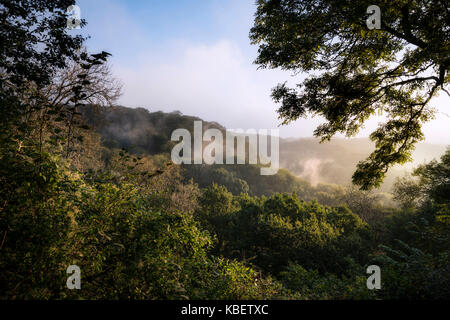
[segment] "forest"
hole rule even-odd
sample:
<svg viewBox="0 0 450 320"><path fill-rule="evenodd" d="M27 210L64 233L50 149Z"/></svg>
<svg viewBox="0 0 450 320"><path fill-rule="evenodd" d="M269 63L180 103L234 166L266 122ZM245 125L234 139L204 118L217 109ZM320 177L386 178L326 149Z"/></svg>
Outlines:
<svg viewBox="0 0 450 320"><path fill-rule="evenodd" d="M374 180L373 175L358 175L354 185L348 176L313 183L300 173L305 169L286 165L273 176L261 176L258 165L176 165L170 160L171 134L177 128L192 129L195 116L121 106L116 103L121 93L120 83L110 74L107 52L90 54L83 45L84 38L67 34L65 11L73 0L38 0L26 2L0 1L0 106L0 296L1 300L46 299L227 299L321 300L368 299L450 299L450 148L444 149L439 157L417 166L407 174L392 177L389 187L367 188L361 179ZM381 270L381 290L368 290L366 268L377 264ZM81 271L81 290L69 290L66 286L69 265L78 265ZM357 169L357 162L371 154L366 151L359 159L351 160L347 172ZM204 122L204 126L226 130L219 122ZM260 0L260 19L269 8ZM253 37L259 32L269 23L255 25ZM286 156L292 142L282 141L281 158L285 144ZM260 58L270 60L264 51ZM341 170L332 166L324 171Z"/></svg>

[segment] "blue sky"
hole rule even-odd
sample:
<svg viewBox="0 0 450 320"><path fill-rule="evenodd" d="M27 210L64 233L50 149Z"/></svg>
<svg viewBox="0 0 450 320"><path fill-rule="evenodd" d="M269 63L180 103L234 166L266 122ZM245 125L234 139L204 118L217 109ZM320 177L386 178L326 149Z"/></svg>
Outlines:
<svg viewBox="0 0 450 320"><path fill-rule="evenodd" d="M82 33L93 36L88 43L90 50L109 49L114 54L115 60L121 63L132 63L132 57L139 52L151 49L159 49L162 56L166 54L167 50L174 41L179 42L203 44L214 44L220 39L231 39L235 42L248 54L256 54L256 47L249 45L248 35L252 22L254 6L252 1L234 0L153 0L145 1L133 0L129 1L117 0L80 0L76 2L81 8L82 16L88 23Z"/></svg>
<svg viewBox="0 0 450 320"><path fill-rule="evenodd" d="M121 80L124 86L124 93L118 103L131 107L144 107L152 111L162 110L167 112L178 110L185 114L195 115L209 121L216 121L231 129L243 128L266 129L277 128L280 122L277 118L277 107L270 98L271 87L287 80L292 84L302 81L303 75L295 76L279 70L257 70L257 66L252 63L257 56L257 47L251 45L248 36L255 10L254 0L128 0L78 0L82 18L86 19L88 25L80 32L91 36L86 45L90 52L105 50L112 53L111 64L114 75ZM441 96L434 101L439 110L436 120L423 126L428 141L432 143L450 143L449 117L441 112L448 113L449 97ZM284 137L311 137L316 126L323 121L319 118L299 120L288 126L280 127L280 135ZM358 136L363 137L375 129L380 118L370 120Z"/></svg>

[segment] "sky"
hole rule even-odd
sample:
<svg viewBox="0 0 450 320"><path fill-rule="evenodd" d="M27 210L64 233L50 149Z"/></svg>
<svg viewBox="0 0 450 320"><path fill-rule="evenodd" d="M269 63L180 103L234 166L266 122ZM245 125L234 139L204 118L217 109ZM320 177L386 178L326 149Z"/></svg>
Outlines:
<svg viewBox="0 0 450 320"><path fill-rule="evenodd" d="M268 129L279 128L281 137L312 137L314 129L324 120L318 117L298 120L294 123L279 127L281 122L276 112L277 106L270 98L271 89L278 84L286 81L290 84L300 83L305 76L301 74L296 76L284 71L260 69L253 62L257 56L257 45L251 45L248 37L256 7L253 0L78 0L77 4L81 10L81 16L88 23L81 31L75 30L69 31L91 36L86 44L90 52L109 51L112 55L110 62L114 76L123 83L124 93L117 103L129 107L143 107L151 111L180 111L184 114L197 116L207 121L216 121L230 129ZM426 142L450 145L450 98L442 93L432 104L438 109L436 119L424 125ZM368 121L357 137L367 137L384 118L374 117Z"/></svg>

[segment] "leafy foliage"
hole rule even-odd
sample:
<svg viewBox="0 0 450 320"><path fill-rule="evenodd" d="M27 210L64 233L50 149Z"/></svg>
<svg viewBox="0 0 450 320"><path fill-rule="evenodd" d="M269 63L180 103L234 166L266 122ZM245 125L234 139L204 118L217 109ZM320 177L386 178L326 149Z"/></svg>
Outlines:
<svg viewBox="0 0 450 320"><path fill-rule="evenodd" d="M315 135L327 141L339 131L353 137L364 122L378 110L382 110L387 116L387 121L370 135L377 148L365 161L360 162L352 180L364 189L379 186L389 168L395 164L401 164L411 159L411 151L415 143L423 139L421 125L432 117L433 111L428 102L441 90L447 94L448 72L450 66L448 21L449 12L445 1L377 1L382 13L381 29L368 29L365 22L367 8L374 3L369 1L329 0L258 0L254 24L249 35L253 43L259 45L259 55L255 62L262 67L278 68L300 72L315 72L295 89L287 87L286 83L278 85L273 91L272 96L275 102L281 103L278 113L284 124L288 123L308 114L321 115L327 120L315 130Z"/></svg>
<svg viewBox="0 0 450 320"><path fill-rule="evenodd" d="M65 34L64 10L72 1L41 1L23 2L1 1L0 6L1 25L0 34L0 101L3 113L0 131L0 299L350 299L391 298L449 298L449 232L448 153L441 159L420 167L415 173L419 181L407 182L421 192L420 202L399 210L382 208L374 195L357 190L327 185L312 186L283 170L276 175L262 179L257 166L219 166L180 167L170 162L166 153L168 132L197 118L118 108L120 113L150 121L154 126L142 127L150 139L144 141L104 139L92 128L99 110L112 103L120 92L104 65L109 54L105 52L90 55L81 49L82 39ZM366 290L364 269L372 260L382 264L383 287L379 293ZM67 290L67 267L74 264L81 268L81 290ZM305 68L317 62L307 56L302 59ZM397 194L399 199L408 194L400 183ZM151 131L158 124L170 131ZM109 117L120 123L117 113L109 112ZM429 59L440 61L439 53ZM58 98L59 88L66 93ZM39 50L38 42L46 45Z"/></svg>

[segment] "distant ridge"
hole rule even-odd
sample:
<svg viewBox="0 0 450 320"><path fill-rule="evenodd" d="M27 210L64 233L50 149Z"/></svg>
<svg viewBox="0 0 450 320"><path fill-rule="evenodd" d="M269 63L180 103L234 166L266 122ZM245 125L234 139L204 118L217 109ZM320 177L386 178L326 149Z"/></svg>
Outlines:
<svg viewBox="0 0 450 320"><path fill-rule="evenodd" d="M227 129L219 123L214 121L204 121L200 117L185 115L178 111L168 113L160 111L152 112L144 108L130 108L122 106L117 106L112 108L104 109L97 113L92 112L92 108L84 108L83 113L85 120L99 132L105 145L123 148L135 153L146 153L150 154L169 153L174 144L170 139L171 134L175 129L184 128L192 132L194 121L202 120L204 129L215 128L223 131ZM374 148L373 143L367 138L355 138L351 139L335 138L330 141L319 143L319 139L313 137L309 138L280 138L280 167L288 169L292 174L307 180L314 184L321 183L329 183L346 185L351 183L351 177L356 168L356 164L367 157ZM385 180L382 190L389 190L396 178L417 165L438 158L445 152L446 146L436 144L418 143L413 154L414 162L391 168Z"/></svg>

